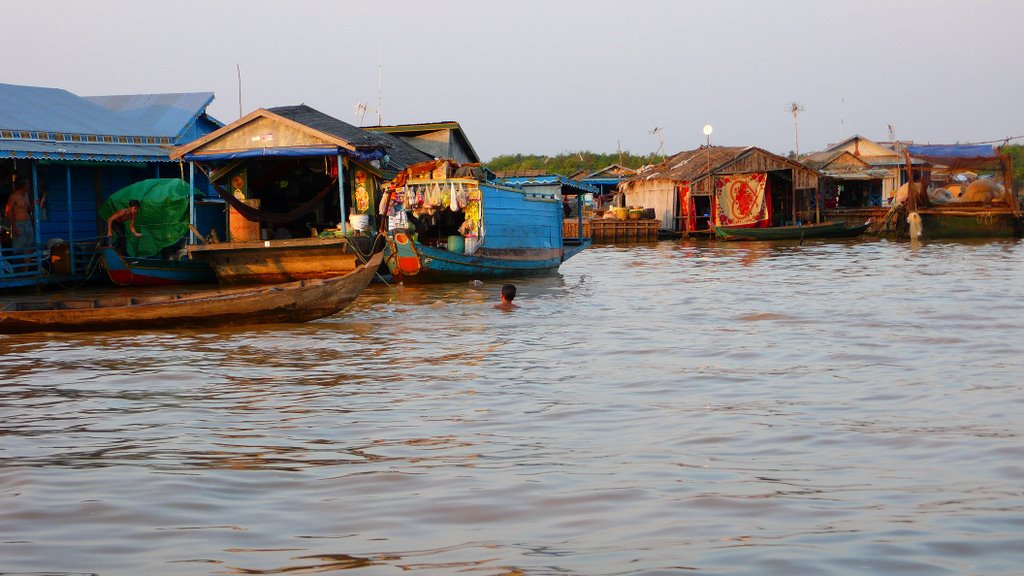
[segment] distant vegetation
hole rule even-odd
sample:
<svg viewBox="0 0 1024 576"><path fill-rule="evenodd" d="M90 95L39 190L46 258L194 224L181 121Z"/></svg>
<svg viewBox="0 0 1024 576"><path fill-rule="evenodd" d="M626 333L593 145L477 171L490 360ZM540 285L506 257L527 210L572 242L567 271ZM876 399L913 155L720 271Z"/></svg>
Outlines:
<svg viewBox="0 0 1024 576"><path fill-rule="evenodd" d="M629 168L636 169L646 165L659 163L664 159L661 155L652 154L641 156L633 155L628 152L604 154L586 151L578 152L564 152L555 156L518 154L510 155L499 155L484 164L492 171L497 172L516 170L540 170L565 176L569 176L581 170L592 173L614 164L620 164Z"/></svg>
<svg viewBox="0 0 1024 576"><path fill-rule="evenodd" d="M1009 154L1011 158L1015 184L1018 193L1024 191L1024 146L1016 144L1003 147L1003 150Z"/></svg>

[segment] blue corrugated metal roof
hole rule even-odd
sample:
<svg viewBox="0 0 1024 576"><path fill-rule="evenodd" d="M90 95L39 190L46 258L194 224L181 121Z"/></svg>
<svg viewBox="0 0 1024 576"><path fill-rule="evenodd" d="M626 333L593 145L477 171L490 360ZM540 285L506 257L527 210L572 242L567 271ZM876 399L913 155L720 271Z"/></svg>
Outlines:
<svg viewBox="0 0 1024 576"><path fill-rule="evenodd" d="M149 130L148 134L170 138L177 141L206 109L215 97L212 92L194 93L150 94L93 96L84 97L85 99L102 106L123 116L146 126Z"/></svg>
<svg viewBox="0 0 1024 576"><path fill-rule="evenodd" d="M0 158L112 161L169 161L169 147L179 136L193 134L192 127L213 98L212 93L166 94L83 98L62 89L4 84L0 84Z"/></svg>
<svg viewBox="0 0 1024 576"><path fill-rule="evenodd" d="M0 158L63 160L77 160L127 162L149 161L154 162L170 162L168 149L158 145L95 143L55 142L25 140L0 140Z"/></svg>
<svg viewBox="0 0 1024 576"><path fill-rule="evenodd" d="M562 188L568 188L573 189L578 192L599 194L600 190L593 186L558 175L544 175L540 176L500 178L501 181L520 186L561 184Z"/></svg>
<svg viewBox="0 0 1024 576"><path fill-rule="evenodd" d="M150 128L132 119L123 116L100 105L61 89L5 84L0 84L0 130L15 132L36 132L122 136L156 136Z"/></svg>

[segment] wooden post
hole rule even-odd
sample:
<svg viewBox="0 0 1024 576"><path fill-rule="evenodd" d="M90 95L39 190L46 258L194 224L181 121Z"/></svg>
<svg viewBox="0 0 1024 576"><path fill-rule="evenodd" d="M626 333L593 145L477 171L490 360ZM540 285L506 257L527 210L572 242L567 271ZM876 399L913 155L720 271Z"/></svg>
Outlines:
<svg viewBox="0 0 1024 576"><path fill-rule="evenodd" d="M189 239L188 243L191 245L196 243L196 236L194 232L196 220L195 218L194 201L195 201L193 192L194 188L194 162L189 161L189 166Z"/></svg>
<svg viewBox="0 0 1024 576"><path fill-rule="evenodd" d="M1000 154L1004 184L1004 189L1011 196L1010 205L1015 213L1019 213L1020 209L1018 201L1012 166L1012 159L1010 155L1000 150Z"/></svg>
<svg viewBox="0 0 1024 576"><path fill-rule="evenodd" d="M914 180L911 159L908 148L904 147L904 152L908 176L908 180L907 182L908 186L907 209L908 213L917 211L917 205L916 196L914 192Z"/></svg>
<svg viewBox="0 0 1024 576"><path fill-rule="evenodd" d="M70 268L69 269L71 274L75 274L75 260L73 222L74 220L72 198L72 189L71 166L67 164L65 170L66 181L68 224L68 240L69 244L68 255Z"/></svg>
<svg viewBox="0 0 1024 576"><path fill-rule="evenodd" d="M791 187L792 219L792 224L795 225L797 224L797 203L795 182L791 182Z"/></svg>
<svg viewBox="0 0 1024 576"><path fill-rule="evenodd" d="M343 155L339 152L337 159L338 185L339 193L339 202L340 224L342 235L347 235L347 226L345 214L344 181Z"/></svg>

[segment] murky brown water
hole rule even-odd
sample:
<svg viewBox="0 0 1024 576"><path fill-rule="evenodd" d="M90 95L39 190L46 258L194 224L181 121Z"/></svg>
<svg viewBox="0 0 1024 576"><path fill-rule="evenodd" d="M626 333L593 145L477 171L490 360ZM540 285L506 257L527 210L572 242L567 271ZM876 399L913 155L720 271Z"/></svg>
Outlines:
<svg viewBox="0 0 1024 576"><path fill-rule="evenodd" d="M521 308L509 314L492 309L498 285L449 285L425 288L372 286L345 314L310 324L244 330L0 337L0 573L167 575L288 573L545 575L702 574L1022 574L1024 557L1024 243L995 241L974 243L685 244L595 248L569 261L559 276L518 281Z"/></svg>

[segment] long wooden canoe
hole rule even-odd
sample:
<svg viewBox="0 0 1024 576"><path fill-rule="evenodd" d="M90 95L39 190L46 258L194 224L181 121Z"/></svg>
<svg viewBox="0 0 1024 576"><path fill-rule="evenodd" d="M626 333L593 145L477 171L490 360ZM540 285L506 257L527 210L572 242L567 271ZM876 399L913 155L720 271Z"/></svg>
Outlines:
<svg viewBox="0 0 1024 576"><path fill-rule="evenodd" d="M719 238L730 240L736 239L751 240L785 240L792 239L854 237L863 233L869 228L869 223L853 226L849 225L844 222L824 222L826 223L808 224L797 226L788 226L761 228L756 228L721 226L711 225L712 229Z"/></svg>
<svg viewBox="0 0 1024 576"><path fill-rule="evenodd" d="M383 260L383 254L378 253L347 275L326 279L314 279L274 285L173 294L146 295L144 291L132 296L38 302L16 302L0 308L0 333L18 333L42 331L77 331L225 326L304 322L332 315L344 309L370 282Z"/></svg>

